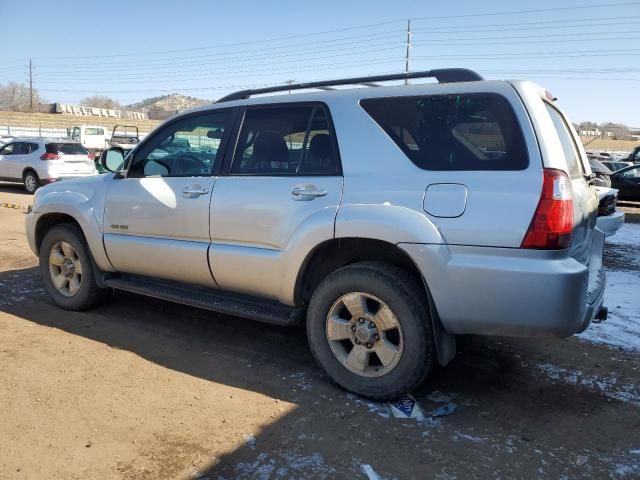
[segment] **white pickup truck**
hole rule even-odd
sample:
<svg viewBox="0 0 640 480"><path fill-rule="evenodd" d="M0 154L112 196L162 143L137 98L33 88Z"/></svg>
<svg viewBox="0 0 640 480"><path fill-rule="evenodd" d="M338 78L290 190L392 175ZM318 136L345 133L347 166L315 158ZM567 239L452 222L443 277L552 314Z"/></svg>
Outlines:
<svg viewBox="0 0 640 480"><path fill-rule="evenodd" d="M79 126L75 126L70 129L69 136L74 140L80 143L90 152L97 156L106 148L109 146L109 138L106 127L85 125L81 125Z"/></svg>

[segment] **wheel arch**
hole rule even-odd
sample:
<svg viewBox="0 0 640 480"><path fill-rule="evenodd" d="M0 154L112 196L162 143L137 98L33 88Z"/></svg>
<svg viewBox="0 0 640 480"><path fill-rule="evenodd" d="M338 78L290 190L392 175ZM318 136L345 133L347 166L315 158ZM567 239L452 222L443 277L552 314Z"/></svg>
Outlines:
<svg viewBox="0 0 640 480"><path fill-rule="evenodd" d="M39 180L40 179L40 175L39 177L37 170L33 167L29 165L23 168L21 179L22 178L23 182L28 172L33 172Z"/></svg>
<svg viewBox="0 0 640 480"><path fill-rule="evenodd" d="M77 227L82 233L85 238L84 232L79 222L71 215L64 213L48 213L39 217L35 227L35 246L37 250L36 253L40 254L40 248L43 240L47 232L57 225L66 224L71 224Z"/></svg>
<svg viewBox="0 0 640 480"><path fill-rule="evenodd" d="M82 234L86 242L92 257L100 271L114 271L114 270L108 258L104 247L101 230L93 214L92 208L85 212L72 203L66 201L59 203L47 203L41 206L35 215L33 227L33 241L36 254L39 254L40 246L46 232L55 226L64 223L69 223L78 227Z"/></svg>
<svg viewBox="0 0 640 480"><path fill-rule="evenodd" d="M428 281L408 254L403 250L394 244L383 240L358 237L348 237L346 238L336 238L322 242L309 253L303 262L296 278L294 294L294 300L297 305L306 304L319 284L327 275L341 267L360 261L380 261L397 266L409 272L422 286L431 316L439 365L447 365L455 355L455 337L445 331L439 319L436 306L429 290Z"/></svg>

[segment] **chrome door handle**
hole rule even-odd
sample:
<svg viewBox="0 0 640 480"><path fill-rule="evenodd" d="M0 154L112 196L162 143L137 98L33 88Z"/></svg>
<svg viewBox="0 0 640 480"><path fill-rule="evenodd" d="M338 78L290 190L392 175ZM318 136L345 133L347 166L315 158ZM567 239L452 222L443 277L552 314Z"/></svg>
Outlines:
<svg viewBox="0 0 640 480"><path fill-rule="evenodd" d="M209 189L206 189L196 185L189 187L184 187L182 191L183 195L183 197L188 198L196 198L202 195L205 195L209 193Z"/></svg>
<svg viewBox="0 0 640 480"><path fill-rule="evenodd" d="M327 191L319 189L306 187L297 187L292 190L291 194L295 200L311 200L317 197L323 197L327 195Z"/></svg>

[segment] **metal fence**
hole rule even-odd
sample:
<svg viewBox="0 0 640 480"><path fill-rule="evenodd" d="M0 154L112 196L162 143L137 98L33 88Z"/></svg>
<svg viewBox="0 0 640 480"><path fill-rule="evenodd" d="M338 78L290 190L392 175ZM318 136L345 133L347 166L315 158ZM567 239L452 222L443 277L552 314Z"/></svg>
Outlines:
<svg viewBox="0 0 640 480"><path fill-rule="evenodd" d="M0 126L0 135L5 135L15 137L48 137L59 138L67 136L67 130L64 128L31 127L19 127L7 125L8 126Z"/></svg>

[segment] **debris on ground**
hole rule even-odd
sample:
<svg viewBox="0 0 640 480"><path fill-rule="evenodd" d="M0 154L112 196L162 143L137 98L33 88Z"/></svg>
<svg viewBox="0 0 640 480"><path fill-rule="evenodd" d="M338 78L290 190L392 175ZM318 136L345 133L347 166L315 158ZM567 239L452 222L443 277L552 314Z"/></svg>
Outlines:
<svg viewBox="0 0 640 480"><path fill-rule="evenodd" d="M394 418L413 418L419 420L423 420L424 416L420 406L414 397L410 395L404 395L394 402L389 402L390 411Z"/></svg>
<svg viewBox="0 0 640 480"><path fill-rule="evenodd" d="M360 467L363 474L367 475L368 480L381 480L381 477L375 472L371 466L367 464L364 464Z"/></svg>
<svg viewBox="0 0 640 480"><path fill-rule="evenodd" d="M446 416L454 413L457 408L457 404L452 402L448 403L430 411L427 416L435 418Z"/></svg>

